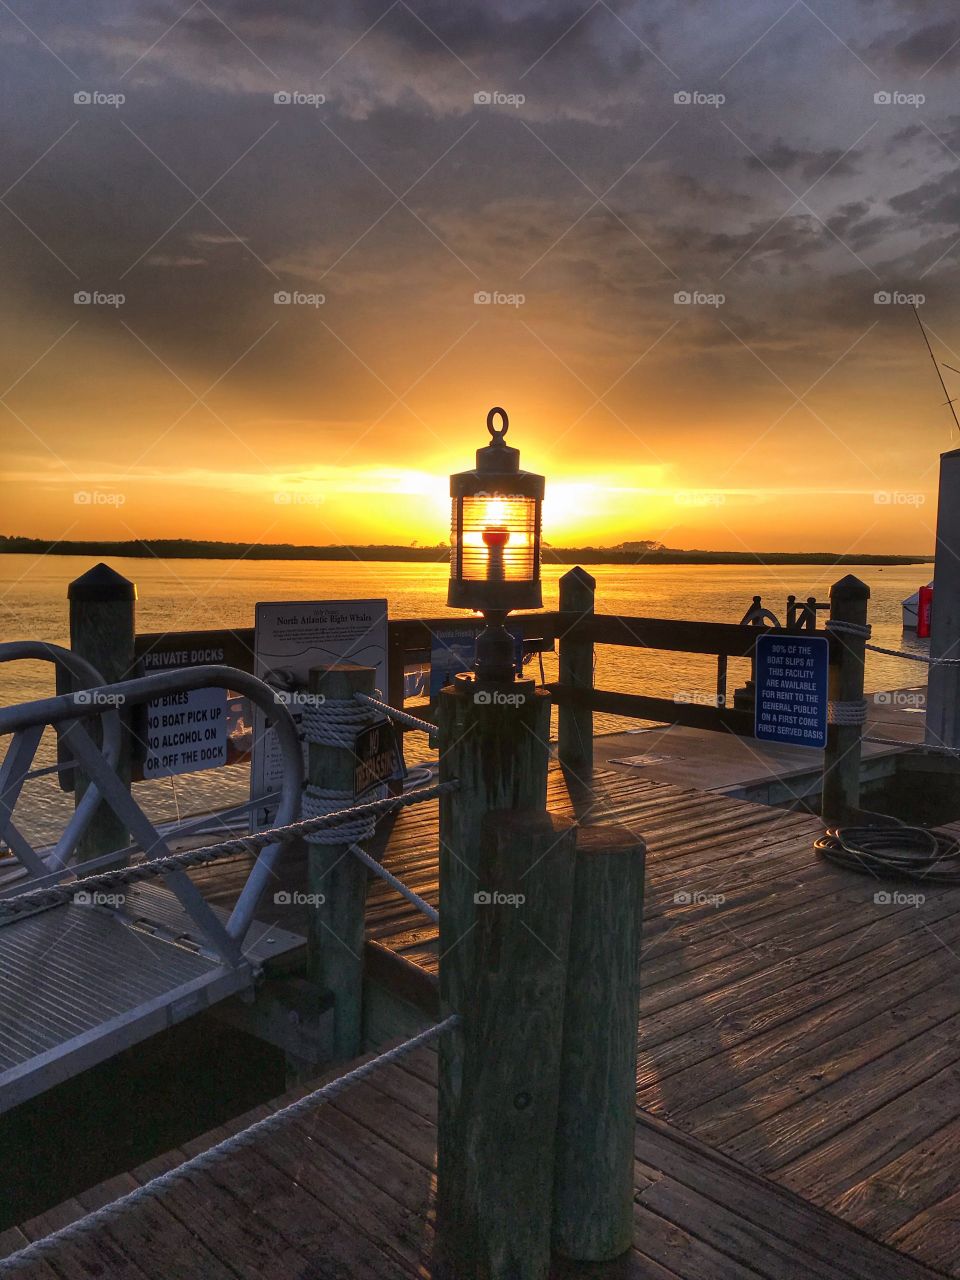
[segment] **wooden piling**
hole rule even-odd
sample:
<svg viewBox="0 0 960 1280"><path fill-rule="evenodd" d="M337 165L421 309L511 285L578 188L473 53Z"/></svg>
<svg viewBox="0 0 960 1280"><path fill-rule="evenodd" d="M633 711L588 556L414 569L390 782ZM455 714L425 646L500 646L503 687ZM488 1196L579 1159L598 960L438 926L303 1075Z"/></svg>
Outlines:
<svg viewBox="0 0 960 1280"><path fill-rule="evenodd" d="M482 818L495 809L545 809L546 800L550 698L530 681L481 686L466 676L459 676L438 696L438 720L440 781L458 780L458 790L441 795L439 824L440 930L440 991L443 1016L466 1009L474 1000L478 912L474 897L479 887ZM456 1182L462 1147L453 1118L460 1114L465 1046L462 1026L442 1037L439 1047L439 1107L448 1122L440 1126L438 1137L438 1221L450 1221L452 1211L443 1190L451 1175Z"/></svg>
<svg viewBox="0 0 960 1280"><path fill-rule="evenodd" d="M332 844L308 844L308 892L313 896L308 929L308 977L321 988L331 991L334 997L333 1053L336 1058L352 1058L360 1052L362 1045L362 998L365 928L364 917L368 873L361 861L348 852L349 842ZM308 754L308 783L324 790L344 793L344 801L330 807L348 807L353 804L356 757L352 747L334 746L310 742ZM309 670L309 695L328 700L352 700L354 693L373 694L375 683L375 669L345 664Z"/></svg>
<svg viewBox="0 0 960 1280"><path fill-rule="evenodd" d="M576 865L564 1011L564 1027L555 1164L552 1231L554 1248L565 1257L582 1261L609 1261L628 1250L632 1241L639 973L645 858L645 842L624 825L580 827L576 836Z"/></svg>
<svg viewBox="0 0 960 1280"><path fill-rule="evenodd" d="M460 1089L456 1105L449 1091L441 1095L438 1117L439 1135L455 1141L438 1170L438 1274L462 1280L545 1280L550 1264L550 1223L568 943L574 883L574 822L542 810L490 812L481 823L481 851L476 884L475 987L461 1009L463 1053L459 1068Z"/></svg>
<svg viewBox="0 0 960 1280"><path fill-rule="evenodd" d="M132 678L134 671L135 614L137 594L136 585L104 563L100 563L70 583L68 590L71 649L95 667L108 684ZM124 847L129 839L128 829L106 804L101 803L77 845L78 861L85 861ZM131 774L131 747L129 719L123 708L119 708L122 727L121 748L116 771L122 782L129 789ZM75 804L79 804L87 785L87 778L76 770L74 778ZM89 722L96 742L100 743L100 725L98 718ZM75 690L81 686L75 682L70 686Z"/></svg>
<svg viewBox="0 0 960 1280"><path fill-rule="evenodd" d="M821 807L821 815L826 823L834 825L855 819L860 809L860 777L862 725L829 724L824 756ZM830 702L862 700L864 692L865 637L840 632L836 658L831 660L829 671L829 698ZM870 589L864 582L852 575L847 575L830 588L830 620L866 625Z"/></svg>
<svg viewBox="0 0 960 1280"><path fill-rule="evenodd" d="M586 784L590 782L594 762L593 713L590 708L561 705L558 709L558 759L562 767ZM571 688L593 690L594 643L560 634L558 649L559 682ZM580 566L576 566L560 578L559 606L562 613L582 617L594 613L596 580Z"/></svg>
<svg viewBox="0 0 960 1280"><path fill-rule="evenodd" d="M929 656L955 660L960 658L960 448L941 454L936 539L936 555ZM924 740L931 746L960 748L960 665L940 665L929 667Z"/></svg>

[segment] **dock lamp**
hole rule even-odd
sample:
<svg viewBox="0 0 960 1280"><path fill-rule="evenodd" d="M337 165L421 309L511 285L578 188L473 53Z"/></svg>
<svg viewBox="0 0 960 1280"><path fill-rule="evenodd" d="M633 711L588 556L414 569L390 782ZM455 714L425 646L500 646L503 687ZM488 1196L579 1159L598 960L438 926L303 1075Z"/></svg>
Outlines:
<svg viewBox="0 0 960 1280"><path fill-rule="evenodd" d="M476 451L476 469L451 475L450 490L452 500L451 569L447 603L452 607L473 609L482 613L487 624L477 639L476 677L482 681L511 682L515 676L514 643L504 624L511 610L543 607L540 574L541 544L541 511L545 482L542 476L520 470L519 451L504 442L510 421L505 410L496 406L489 411L486 422L492 442ZM494 425L499 416L500 430Z"/></svg>

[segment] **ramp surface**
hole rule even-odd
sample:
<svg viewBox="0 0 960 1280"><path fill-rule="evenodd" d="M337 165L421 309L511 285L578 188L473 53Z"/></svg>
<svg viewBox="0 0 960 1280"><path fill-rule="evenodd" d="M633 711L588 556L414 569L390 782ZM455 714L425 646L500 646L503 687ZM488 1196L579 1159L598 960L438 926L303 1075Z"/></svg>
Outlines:
<svg viewBox="0 0 960 1280"><path fill-rule="evenodd" d="M254 921L244 944L244 962L236 967L224 963L205 942L173 893L158 884L140 884L130 889L121 908L73 901L0 926L0 1113L7 1110L141 1040L253 984L261 962L303 946L301 936Z"/></svg>

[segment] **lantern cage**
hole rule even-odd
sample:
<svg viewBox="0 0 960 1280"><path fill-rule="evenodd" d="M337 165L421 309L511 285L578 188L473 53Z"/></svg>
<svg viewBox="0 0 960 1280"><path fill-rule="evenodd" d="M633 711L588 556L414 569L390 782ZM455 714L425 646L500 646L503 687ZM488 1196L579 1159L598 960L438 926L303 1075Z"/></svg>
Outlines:
<svg viewBox="0 0 960 1280"><path fill-rule="evenodd" d="M519 451L504 442L509 423L505 410L496 406L486 416L492 443L476 451L477 468L451 476L450 487L452 502L451 537L451 572L447 600L448 606L473 609L488 614L505 614L512 610L543 607L540 574L541 540L541 509L545 484L543 476L519 470ZM498 415L503 425L498 431L493 422Z"/></svg>

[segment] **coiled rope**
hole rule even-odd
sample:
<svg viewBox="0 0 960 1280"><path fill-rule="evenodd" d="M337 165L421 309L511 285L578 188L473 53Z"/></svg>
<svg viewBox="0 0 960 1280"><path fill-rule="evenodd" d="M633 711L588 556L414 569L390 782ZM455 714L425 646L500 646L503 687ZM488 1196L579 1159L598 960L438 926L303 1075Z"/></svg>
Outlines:
<svg viewBox="0 0 960 1280"><path fill-rule="evenodd" d="M861 725L865 723L867 717L868 705L866 699L844 701L828 701L828 723L838 725Z"/></svg>
<svg viewBox="0 0 960 1280"><path fill-rule="evenodd" d="M307 742L353 749L358 731L382 721L382 712L429 733L435 732L436 727L389 706L375 697L356 692L351 699L318 701L304 709L303 722ZM348 845L348 852L391 886L435 924L439 924L439 914L433 907L367 853L359 844L374 836L378 814L361 816L329 828L321 828L305 836L306 842L317 845ZM303 813L310 819L324 816L342 807L352 799L352 792L342 789L331 789L309 784L304 788L302 800Z"/></svg>
<svg viewBox="0 0 960 1280"><path fill-rule="evenodd" d="M411 1052L432 1042L459 1022L459 1015L451 1015L443 1021L264 1118L119 1198L0 1261L0 1274L11 1272L54 1253L64 1244L109 1223L126 1210L134 1207L144 1200L155 1197L187 1176L205 1170L234 1152L245 1148L258 1139L308 1114L319 1104L333 1100L353 1084L365 1079L379 1068L396 1062Z"/></svg>
<svg viewBox="0 0 960 1280"><path fill-rule="evenodd" d="M302 721L305 737L308 743L353 750L359 732L376 724L383 718L370 708L361 705L352 697L344 699L321 699L304 707ZM309 783L303 788L302 811L308 819L318 818L348 807L355 797L351 788L325 788ZM372 837L376 828L377 816L364 814L342 823L335 830L320 828L304 836L307 842L316 845L331 845L366 840Z"/></svg>
<svg viewBox="0 0 960 1280"><path fill-rule="evenodd" d="M829 830L814 842L814 847L826 861L851 870L933 884L960 884L960 843L953 837L913 826L887 827L845 826Z"/></svg>
<svg viewBox="0 0 960 1280"><path fill-rule="evenodd" d="M357 704L353 698L343 699L324 698L320 695L317 701L304 704L302 708L302 722L305 736L308 742L335 747L353 749L358 732L376 722L377 718L372 712Z"/></svg>

